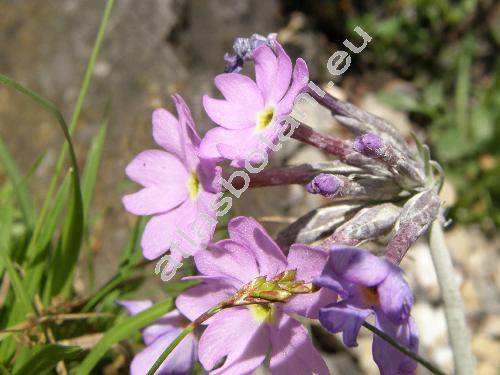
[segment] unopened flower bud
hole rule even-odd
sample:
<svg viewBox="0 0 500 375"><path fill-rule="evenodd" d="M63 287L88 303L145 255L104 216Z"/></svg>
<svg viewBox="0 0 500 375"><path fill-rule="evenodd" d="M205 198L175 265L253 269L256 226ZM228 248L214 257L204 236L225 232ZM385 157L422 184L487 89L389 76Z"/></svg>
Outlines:
<svg viewBox="0 0 500 375"><path fill-rule="evenodd" d="M330 197L334 196L337 192L341 185L340 179L333 175L325 173L321 173L313 178L306 186L307 191L313 194L318 194L322 195L326 197Z"/></svg>
<svg viewBox="0 0 500 375"><path fill-rule="evenodd" d="M395 226L395 233L392 239L389 243L386 250L386 257L395 264L399 264L412 244L425 232L438 215L441 202L438 195L432 188L416 195L409 199L403 207L401 214Z"/></svg>
<svg viewBox="0 0 500 375"><path fill-rule="evenodd" d="M383 141L380 137L375 134L371 133L367 133L356 138L353 143L353 148L360 153L366 156L371 157L375 157L379 156L381 152L384 145Z"/></svg>
<svg viewBox="0 0 500 375"><path fill-rule="evenodd" d="M365 241L372 240L388 233L393 227L401 212L401 208L391 203L386 203L361 209L356 215L340 227L328 238L322 242L322 246L329 247L333 244L339 244L355 246Z"/></svg>
<svg viewBox="0 0 500 375"><path fill-rule="evenodd" d="M224 58L227 63L225 71L228 72L241 72L244 62L252 59L254 50L262 45L272 46L276 40L277 35L276 33L272 33L265 37L258 34L254 34L248 38L238 37L233 44L233 49L235 54L226 53Z"/></svg>

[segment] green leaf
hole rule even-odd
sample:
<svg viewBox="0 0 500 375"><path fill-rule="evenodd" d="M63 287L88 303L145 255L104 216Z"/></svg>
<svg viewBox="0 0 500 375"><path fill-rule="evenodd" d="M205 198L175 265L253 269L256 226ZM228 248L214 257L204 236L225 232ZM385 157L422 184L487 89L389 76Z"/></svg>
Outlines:
<svg viewBox="0 0 500 375"><path fill-rule="evenodd" d="M29 296L18 274L13 265L11 260L7 254L5 247L0 250L0 257L6 269L16 296L23 307L24 312L23 316L30 312L35 312Z"/></svg>
<svg viewBox="0 0 500 375"><path fill-rule="evenodd" d="M128 317L105 333L101 339L85 358L78 369L77 374L82 375L90 374L92 370L99 361L111 347L114 344L130 337L144 327L150 324L171 310L173 306L173 299L167 299L136 315Z"/></svg>
<svg viewBox="0 0 500 375"><path fill-rule="evenodd" d="M58 362L64 360L75 360L82 356L83 350L76 346L65 346L53 344L49 344L47 345L42 345L27 349L16 360L13 373L15 375L38 375L48 373L55 368Z"/></svg>
<svg viewBox="0 0 500 375"><path fill-rule="evenodd" d="M3 165L8 176L12 184L20 206L24 221L29 230L32 230L35 222L36 211L34 202L31 197L27 187L23 179L19 168L9 152L3 140L0 137L0 161Z"/></svg>
<svg viewBox="0 0 500 375"><path fill-rule="evenodd" d="M92 199L94 189L98 174L107 128L109 116L109 105L107 105L101 119L99 132L93 140L87 159L82 178L82 186L83 204L85 217L88 217L89 210Z"/></svg>

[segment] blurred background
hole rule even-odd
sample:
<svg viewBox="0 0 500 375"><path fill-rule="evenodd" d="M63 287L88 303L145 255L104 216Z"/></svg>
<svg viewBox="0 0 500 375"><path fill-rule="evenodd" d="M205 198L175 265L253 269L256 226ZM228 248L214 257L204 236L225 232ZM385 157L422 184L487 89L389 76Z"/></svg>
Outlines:
<svg viewBox="0 0 500 375"><path fill-rule="evenodd" d="M186 99L203 134L211 125L201 107L202 94L214 94L213 77L224 70L223 54L230 50L235 37L278 32L278 37L292 57L303 57L309 65L312 80L324 86L332 78L325 66L330 55L341 49L346 38L356 44L360 40L353 28L360 26L373 38L364 51L352 57L352 64L342 76L336 78L332 94L389 120L408 137L413 130L424 137L430 145L433 157L444 166L447 178L441 197L448 204L451 223L447 238L461 283L461 289L473 333L472 344L478 363L477 374L498 374L500 370L500 275L498 271L500 210L500 3L492 0L375 1L201 0L118 0L115 5L74 139L80 161L84 159L107 102L111 102L109 126L91 216L92 226L79 266L74 287L82 296L104 284L118 267L118 259L135 219L121 208L121 196L135 188L124 177L125 164L142 149L153 147L150 120L152 109L161 106L173 110L169 95L178 92ZM56 103L68 118L74 105L105 4L98 0L0 0L0 70ZM34 195L41 199L49 182L63 139L52 118L26 98L0 85L0 135L24 172L36 165L29 185ZM417 243L403 264L418 301L413 312L421 333L421 352L449 371L452 363L439 289L425 241ZM305 194L301 187L249 191L238 201L233 213L258 217L274 233L296 217L325 202ZM358 348L347 351L337 338L328 338L314 328L319 343L336 374L376 373L371 358L370 335L361 336ZM326 159L318 150L291 144L275 155L276 163L296 163ZM168 287L145 265L140 294L160 300ZM325 111L311 111L307 123L324 131L345 135ZM130 358L131 351L126 351L121 365L111 362L102 372L120 373ZM0 184L7 175L0 168Z"/></svg>

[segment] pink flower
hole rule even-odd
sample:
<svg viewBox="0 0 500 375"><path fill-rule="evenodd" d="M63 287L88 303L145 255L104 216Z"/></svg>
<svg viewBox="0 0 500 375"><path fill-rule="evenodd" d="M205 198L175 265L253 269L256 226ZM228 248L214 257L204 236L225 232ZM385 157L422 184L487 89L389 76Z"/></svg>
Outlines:
<svg viewBox="0 0 500 375"><path fill-rule="evenodd" d="M214 81L216 86L226 99L224 100L215 99L204 95L203 100L204 108L210 118L220 126L210 130L206 135L200 147L201 155L207 158L223 158L231 160L233 166L244 166L245 159L255 163L263 161L262 153L270 153L270 148L262 141L262 137L273 143L277 140L279 132L286 127L282 122L291 111L296 97L305 88L308 81L308 71L305 61L298 58L292 72L292 63L290 58L285 52L280 44L276 42L275 47L276 53L266 45L259 46L254 52L256 82L247 76L237 73L225 73L217 76Z"/></svg>
<svg viewBox="0 0 500 375"><path fill-rule="evenodd" d="M291 314L297 314L311 318L317 318L320 307L337 299L336 294L326 289L310 294L296 295L285 303L241 306L224 309L205 322L208 326L200 339L198 355L202 366L212 374L233 374L238 375L249 374L259 367L270 351L270 369L273 374L328 374L327 366L312 344L307 331ZM296 279L308 283L319 275L327 260L327 253L320 249L303 245L292 245L287 258L262 227L253 218L239 217L230 221L228 227L230 239L217 242L212 249L198 252L194 257L197 268L202 275L197 278L204 282L190 289L178 297L176 301L177 308L192 321L205 311L231 296L242 287L259 276L274 277L286 270L296 270ZM214 370L215 366L226 356L223 367Z"/></svg>
<svg viewBox="0 0 500 375"><path fill-rule="evenodd" d="M153 215L146 226L141 241L144 256L148 259L155 259L170 250L174 258L178 259L202 249L211 238L216 222L216 211L211 205L220 189L215 183L220 172L214 161L205 160L199 157L198 152L200 141L189 109L183 99L177 94L173 98L178 114L178 119L164 109L155 110L152 117L154 141L165 150L145 150L135 157L126 168L126 173L129 178L143 186L141 190L123 197L123 204L128 211L136 215Z"/></svg>
<svg viewBox="0 0 500 375"><path fill-rule="evenodd" d="M169 344L182 332L183 328L189 324L189 321L176 310L170 312L142 331L142 336L146 347L133 358L130 367L130 375L141 375L146 374L153 364ZM156 372L157 375L165 375L170 374L183 375L191 374L193 367L197 360L196 352L198 343L197 336L193 333L189 333L184 339L172 352ZM154 304L149 300L123 300L116 302L128 311L129 315L135 315L149 308Z"/></svg>

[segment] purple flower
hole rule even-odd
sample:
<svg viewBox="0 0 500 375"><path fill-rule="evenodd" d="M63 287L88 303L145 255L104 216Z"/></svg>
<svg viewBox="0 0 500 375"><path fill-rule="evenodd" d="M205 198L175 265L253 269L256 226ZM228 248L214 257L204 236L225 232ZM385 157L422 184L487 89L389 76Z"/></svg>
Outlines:
<svg viewBox="0 0 500 375"><path fill-rule="evenodd" d="M173 98L178 114L178 119L164 109L155 110L152 117L154 141L165 150L151 150L143 151L132 160L126 169L127 177L145 187L137 192L123 197L123 204L128 211L136 215L153 215L145 228L141 242L144 256L148 259L155 259L170 250L175 259L180 260L183 255L193 254L204 246L211 238L216 222L216 211L211 205L220 189L215 183L220 172L213 161L204 160L198 156L200 141L189 108L180 96L174 94Z"/></svg>
<svg viewBox="0 0 500 375"><path fill-rule="evenodd" d="M142 337L147 347L136 355L131 363L130 370L131 375L142 375L146 373L161 354L168 346L181 332L190 322L176 310L174 310L157 320L153 325L149 326L142 331ZM198 344L197 339L194 333L189 333L177 347L172 352L156 372L157 375L175 375L190 374L197 359L197 348ZM116 302L120 305L125 308L130 315L135 315L147 309L154 304L148 300L123 300Z"/></svg>
<svg viewBox="0 0 500 375"><path fill-rule="evenodd" d="M270 369L273 374L328 374L328 370L323 360L312 344L306 329L289 314L297 314L317 319L319 308L336 299L336 294L326 289L313 293L293 296L285 303L231 307L223 310L205 322L208 326L200 339L198 353L201 364L213 374L250 374L262 364L270 349ZM203 276L196 277L204 283L190 289L176 299L177 308L192 321L206 311L234 294L245 285L260 276L274 277L286 270L296 270L296 280L301 280L307 283L320 274L322 268L326 262L327 255L322 249L301 245L292 245L287 259L278 246L255 220L240 216L230 221L228 227L230 239L217 242L214 247L196 254L194 258L197 268ZM215 366L226 356L222 367L214 370Z"/></svg>
<svg viewBox="0 0 500 375"><path fill-rule="evenodd" d="M342 332L345 345L350 346L357 346L356 339L363 321L370 315L375 314L377 327L413 351L418 350L418 335L415 323L410 315L413 299L409 286L403 278L401 269L384 259L378 257L362 249L346 246L333 246L326 265L321 276L314 280L317 285L328 288L339 294L342 300L320 309L319 318L322 325L329 331L334 333ZM373 348L373 357L383 375L404 374L413 374L416 368L416 362L403 354L378 337L374 337Z"/></svg>
<svg viewBox="0 0 500 375"><path fill-rule="evenodd" d="M262 45L255 50L253 54L255 65L256 82L247 76L237 73L226 73L216 76L214 80L216 86L223 95L226 100L215 99L204 95L203 102L205 110L210 118L220 126L210 130L206 135L200 147L201 155L206 158L225 159L232 160L232 165L242 167L246 158L253 163L261 163L270 152L265 143L275 143L281 132L288 126L282 122L291 111L296 97L305 88L308 81L308 71L305 61L298 58L292 72L292 63L290 58L285 52L280 44L276 42L275 47L276 53L266 45Z"/></svg>
<svg viewBox="0 0 500 375"><path fill-rule="evenodd" d="M320 194L326 197L331 197L335 195L340 187L342 183L340 179L335 176L331 174L325 173L321 173L313 178L306 186L307 192L314 194Z"/></svg>

